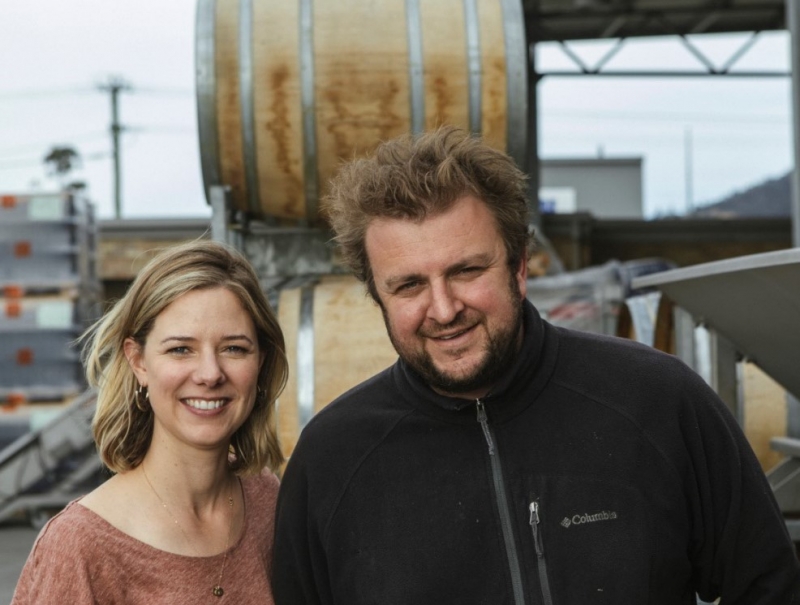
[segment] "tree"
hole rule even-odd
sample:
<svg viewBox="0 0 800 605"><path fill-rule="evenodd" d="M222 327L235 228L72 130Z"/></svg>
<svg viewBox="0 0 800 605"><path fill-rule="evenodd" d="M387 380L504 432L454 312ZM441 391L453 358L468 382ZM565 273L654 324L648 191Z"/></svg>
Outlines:
<svg viewBox="0 0 800 605"><path fill-rule="evenodd" d="M57 178L63 187L68 174L75 168L80 167L81 163L80 155L74 148L67 146L53 146L43 160L48 170L48 175Z"/></svg>

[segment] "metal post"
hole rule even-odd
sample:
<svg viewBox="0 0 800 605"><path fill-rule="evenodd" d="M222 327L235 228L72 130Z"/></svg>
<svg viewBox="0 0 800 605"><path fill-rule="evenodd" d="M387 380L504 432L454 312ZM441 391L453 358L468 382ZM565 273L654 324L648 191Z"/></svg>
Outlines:
<svg viewBox="0 0 800 605"><path fill-rule="evenodd" d="M211 224L211 240L223 243L228 243L229 238L228 231L229 205L228 199L229 187L216 185L209 186L208 196L212 211Z"/></svg>
<svg viewBox="0 0 800 605"><path fill-rule="evenodd" d="M709 329L710 365L710 385L717 393L742 427L744 423L742 400L739 390L738 361L738 355L733 345L730 341L715 330Z"/></svg>
<svg viewBox="0 0 800 605"><path fill-rule="evenodd" d="M536 69L536 58L535 54L536 42L535 35L526 24L527 74L527 138L525 150L525 164L523 168L528 176L528 198L530 226L535 230L535 239L538 246L545 250L550 258L548 272L557 274L564 272L564 266L555 249L543 229L539 201L539 191L541 178L540 171L540 161L538 147L538 85L541 78ZM581 265L580 261L575 261L573 266L578 269ZM577 259L581 254L576 254Z"/></svg>
<svg viewBox="0 0 800 605"><path fill-rule="evenodd" d="M686 215L689 216L694 212L693 189L693 159L692 154L693 150L692 133L691 126L686 126L684 133L685 163L685 179L686 201Z"/></svg>
<svg viewBox="0 0 800 605"><path fill-rule="evenodd" d="M695 344L695 323L694 319L689 312L680 307L675 306L673 310L674 331L675 345L675 354L690 367L697 371L698 367Z"/></svg>
<svg viewBox="0 0 800 605"><path fill-rule="evenodd" d="M794 169L792 175L792 203L791 207L792 227L792 239L794 247L800 247L800 174L797 169L800 165L800 3L796 0L786 0L786 17L787 27L790 32L791 38L792 106L794 145Z"/></svg>
<svg viewBox="0 0 800 605"><path fill-rule="evenodd" d="M526 170L529 177L528 193L530 218L538 233L541 233L541 220L539 206L540 166L538 150L538 113L537 92L539 77L536 71L535 58L535 42L527 33L528 63L528 121L527 162Z"/></svg>
<svg viewBox="0 0 800 605"><path fill-rule="evenodd" d="M787 436L793 438L800 439L800 399L788 392L786 393L787 415Z"/></svg>

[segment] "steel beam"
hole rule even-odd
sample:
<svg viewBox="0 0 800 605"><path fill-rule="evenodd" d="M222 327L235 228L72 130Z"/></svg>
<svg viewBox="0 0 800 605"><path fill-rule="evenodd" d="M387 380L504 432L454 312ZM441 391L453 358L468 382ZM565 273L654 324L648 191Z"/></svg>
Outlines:
<svg viewBox="0 0 800 605"><path fill-rule="evenodd" d="M800 3L796 0L786 0L786 14L787 24L791 37L792 92L792 104L795 166L792 178L792 203L791 207L792 221L792 240L795 247L800 246L800 174L797 167L800 166Z"/></svg>

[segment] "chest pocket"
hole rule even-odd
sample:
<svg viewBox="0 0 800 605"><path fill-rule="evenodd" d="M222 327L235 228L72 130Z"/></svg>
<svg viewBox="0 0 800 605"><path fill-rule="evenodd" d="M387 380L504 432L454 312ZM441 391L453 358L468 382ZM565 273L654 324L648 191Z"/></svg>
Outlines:
<svg viewBox="0 0 800 605"><path fill-rule="evenodd" d="M639 490L627 485L611 481L568 477L535 477L528 480L526 510L529 530L523 544L530 556L527 560L537 562L526 572L533 576L545 603L647 603L652 560L649 554L655 545L647 499Z"/></svg>

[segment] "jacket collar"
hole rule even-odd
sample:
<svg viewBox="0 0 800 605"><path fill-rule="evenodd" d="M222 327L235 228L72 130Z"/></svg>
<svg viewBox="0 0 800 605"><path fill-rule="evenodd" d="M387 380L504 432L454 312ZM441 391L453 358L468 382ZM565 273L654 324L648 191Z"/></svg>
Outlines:
<svg viewBox="0 0 800 605"><path fill-rule="evenodd" d="M523 300L523 340L521 348L512 367L502 375L483 400L491 422L500 422L515 416L529 406L547 383L555 365L558 338L554 329L541 318L537 310L528 300ZM403 361L399 360L392 370L401 393L408 393L412 403L426 413L448 420L475 421L476 400L444 396L433 391L414 370Z"/></svg>

